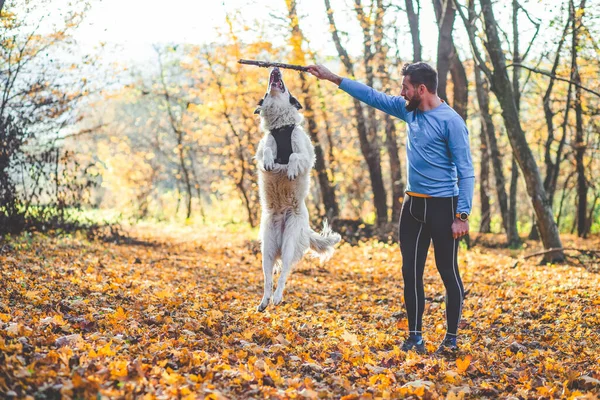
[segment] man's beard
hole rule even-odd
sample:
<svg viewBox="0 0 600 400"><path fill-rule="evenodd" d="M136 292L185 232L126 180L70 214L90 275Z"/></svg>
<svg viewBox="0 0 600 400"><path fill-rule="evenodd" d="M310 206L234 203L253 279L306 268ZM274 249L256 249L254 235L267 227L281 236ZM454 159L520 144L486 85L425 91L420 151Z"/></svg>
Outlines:
<svg viewBox="0 0 600 400"><path fill-rule="evenodd" d="M411 112L416 110L420 104L421 102L421 98L419 95L415 94L411 99L407 101L405 107L408 112Z"/></svg>

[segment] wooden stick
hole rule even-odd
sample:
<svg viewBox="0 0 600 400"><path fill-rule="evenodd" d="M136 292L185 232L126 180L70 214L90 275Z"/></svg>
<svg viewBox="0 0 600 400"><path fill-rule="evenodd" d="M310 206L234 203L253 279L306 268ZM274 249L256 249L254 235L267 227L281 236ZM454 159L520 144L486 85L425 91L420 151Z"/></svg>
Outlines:
<svg viewBox="0 0 600 400"><path fill-rule="evenodd" d="M308 71L308 68L304 66L281 63L278 63L262 61L239 59L238 63L242 64L251 65L267 68L272 67L276 67L296 70L304 72Z"/></svg>

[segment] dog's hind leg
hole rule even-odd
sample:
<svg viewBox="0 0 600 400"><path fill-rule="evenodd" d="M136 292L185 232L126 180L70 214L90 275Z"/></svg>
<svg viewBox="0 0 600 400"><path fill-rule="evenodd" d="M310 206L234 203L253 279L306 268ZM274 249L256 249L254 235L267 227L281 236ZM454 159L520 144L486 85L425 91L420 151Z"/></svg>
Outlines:
<svg viewBox="0 0 600 400"><path fill-rule="evenodd" d="M262 244L262 263L264 278L264 294L260 304L257 308L257 311L261 312L265 310L268 305L273 293L273 273L276 255L277 255L277 246L272 237L266 237Z"/></svg>
<svg viewBox="0 0 600 400"><path fill-rule="evenodd" d="M282 269L273 298L273 305L279 305L282 301L286 282L294 266L302 257L309 246L309 242L306 235L303 232L304 228L301 227L298 220L294 220L293 216L291 221L288 220L286 224L282 246L281 254L282 264Z"/></svg>

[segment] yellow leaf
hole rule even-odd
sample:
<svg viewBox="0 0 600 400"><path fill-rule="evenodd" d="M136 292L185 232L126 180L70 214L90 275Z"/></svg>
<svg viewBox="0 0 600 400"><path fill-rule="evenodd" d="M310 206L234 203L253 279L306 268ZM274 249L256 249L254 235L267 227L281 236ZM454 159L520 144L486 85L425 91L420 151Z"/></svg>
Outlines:
<svg viewBox="0 0 600 400"><path fill-rule="evenodd" d="M124 360L121 360L117 361L110 362L109 369L112 377L115 378L126 377L128 374L128 362Z"/></svg>
<svg viewBox="0 0 600 400"><path fill-rule="evenodd" d="M341 337L344 340L348 342L353 345L360 345L357 335L351 333L346 331L345 330Z"/></svg>
<svg viewBox="0 0 600 400"><path fill-rule="evenodd" d="M448 382L453 384L458 382L460 379L460 377L458 373L454 371L446 371L445 374L445 380Z"/></svg>
<svg viewBox="0 0 600 400"><path fill-rule="evenodd" d="M105 356L113 356L117 353L115 351L111 350L112 341L111 341L97 351L97 355L100 356L104 355Z"/></svg>
<svg viewBox="0 0 600 400"><path fill-rule="evenodd" d="M122 307L118 307L116 311L112 314L112 316L115 320L120 321L127 319L127 315L125 311L124 311Z"/></svg>

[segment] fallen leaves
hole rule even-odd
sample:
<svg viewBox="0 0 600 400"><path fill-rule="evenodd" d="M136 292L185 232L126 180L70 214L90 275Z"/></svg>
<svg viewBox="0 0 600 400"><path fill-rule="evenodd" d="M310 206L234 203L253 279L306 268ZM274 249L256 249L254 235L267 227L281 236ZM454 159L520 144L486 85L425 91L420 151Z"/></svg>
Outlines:
<svg viewBox="0 0 600 400"><path fill-rule="evenodd" d="M415 397L460 399L478 397L564 398L589 397L600 395L599 275L574 265L536 266L533 259L512 270L513 259L507 251L478 248L460 253L460 268L467 293L459 339L461 351L455 359L401 352L399 347L407 331L402 295L401 260L398 247L377 243L361 243L353 248L344 244L324 267L307 258L291 275L283 305L261 313L254 311L263 291L260 255L250 250L256 246L243 234L212 230L195 233L190 230L166 238L154 246L117 245L89 242L77 237L53 238L36 235L14 251L0 256L0 278L4 285L0 295L0 394L6 397L143 397L224 399L229 398L336 398L353 399ZM426 309L423 324L429 351L434 350L445 333L443 287L430 255L425 276ZM139 231L157 241L163 232Z"/></svg>
<svg viewBox="0 0 600 400"><path fill-rule="evenodd" d="M456 359L457 371L460 375L466 371L470 364L472 357L471 355L467 355L464 359L458 358Z"/></svg>

